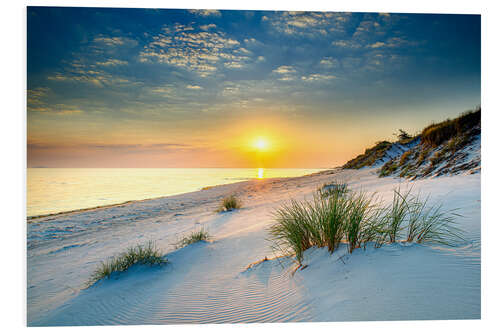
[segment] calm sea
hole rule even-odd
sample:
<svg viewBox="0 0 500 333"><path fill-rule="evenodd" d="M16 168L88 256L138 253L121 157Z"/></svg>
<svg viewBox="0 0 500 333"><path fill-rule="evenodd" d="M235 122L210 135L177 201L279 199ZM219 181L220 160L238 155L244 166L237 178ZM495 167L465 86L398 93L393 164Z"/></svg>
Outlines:
<svg viewBox="0 0 500 333"><path fill-rule="evenodd" d="M200 190L202 187L231 183L257 178L294 177L321 171L323 169L272 169L228 168L167 168L161 169L149 168L27 168L27 217L120 203L131 200L138 200L185 193Z"/></svg>

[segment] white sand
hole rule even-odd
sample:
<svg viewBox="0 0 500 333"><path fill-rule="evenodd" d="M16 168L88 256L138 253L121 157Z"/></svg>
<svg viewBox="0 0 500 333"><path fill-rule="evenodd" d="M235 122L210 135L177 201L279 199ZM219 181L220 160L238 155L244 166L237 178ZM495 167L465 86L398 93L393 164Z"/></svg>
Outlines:
<svg viewBox="0 0 500 333"><path fill-rule="evenodd" d="M28 325L164 324L170 323L383 320L432 319L463 319L480 318L480 174L433 178L410 182L414 191L432 195L429 203L442 202L446 209L460 208L461 217L456 220L465 231L466 241L454 248L425 245L408 245L396 244L378 249L357 250L350 256L342 246L333 256L323 249L311 249L306 252L304 263L309 266L292 276L291 271L297 266L287 259L267 261L246 271L248 264L274 255L267 240L267 229L273 221L271 215L276 208L291 198L300 199L308 198L322 184L337 178L348 180L350 188L375 191L386 200L391 200L391 190L405 180L394 178L378 178L373 169L337 171L333 174L320 174L296 178L257 180L219 186L211 189L165 198L137 202L121 206L47 218L42 222L28 224ZM135 267L115 279L103 281L84 291L83 285L99 262L128 247L154 239L160 248L168 253L169 264L163 268ZM209 243L199 243L174 252L173 244L182 236L202 227L209 230L215 241ZM221 198L234 192L243 200L244 208L233 212L218 214L214 212Z"/></svg>

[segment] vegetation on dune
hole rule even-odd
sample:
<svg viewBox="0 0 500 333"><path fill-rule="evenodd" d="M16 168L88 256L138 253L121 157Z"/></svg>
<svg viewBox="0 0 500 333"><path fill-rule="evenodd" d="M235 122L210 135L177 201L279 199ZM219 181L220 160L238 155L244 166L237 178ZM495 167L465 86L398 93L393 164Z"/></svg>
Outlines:
<svg viewBox="0 0 500 333"><path fill-rule="evenodd" d="M202 228L202 229L193 232L189 235L184 237L179 241L175 244L176 249L184 247L197 242L204 241L208 241L211 237L208 232Z"/></svg>
<svg viewBox="0 0 500 333"><path fill-rule="evenodd" d="M383 206L375 196L362 192L337 193L330 196L323 196L317 193L313 195L312 200L301 202L294 200L278 209L274 212L275 223L268 229L273 249L285 255L291 255L301 264L303 260L304 252L311 247L327 247L330 253L334 252L342 241L348 244L348 250L351 254L356 248L365 248L370 241L376 247L400 241L421 243L428 242L450 245L461 239L461 231L454 226L454 213L442 210L441 206L427 207L427 200L422 201L419 197L411 194L411 190L403 191L399 188L393 190L393 198L390 204Z"/></svg>
<svg viewBox="0 0 500 333"><path fill-rule="evenodd" d="M99 267L94 271L87 283L87 287L91 286L101 279L109 278L113 273L120 272L124 272L134 265L162 265L168 262L163 253L156 247L155 243L150 241L145 245L136 245L138 246L128 248L125 252L123 252L118 255L100 263Z"/></svg>
<svg viewBox="0 0 500 333"><path fill-rule="evenodd" d="M406 132L406 131L402 129L398 129L399 133L397 133L393 134L397 137L400 142L407 142L413 139L413 137Z"/></svg>
<svg viewBox="0 0 500 333"><path fill-rule="evenodd" d="M220 206L217 211L218 212L231 211L235 209L238 209L242 207L241 201L234 195L231 195L224 198Z"/></svg>
<svg viewBox="0 0 500 333"><path fill-rule="evenodd" d="M465 155L462 151L465 147L476 139L478 134L480 134L481 108L479 107L474 110L468 111L453 119L448 119L442 122L432 124L423 129L420 134L413 136L401 129L395 135L399 140L395 142L381 141L371 148L366 149L365 153L360 155L346 163L343 168L358 169L365 166L372 166L376 162L388 157L386 151L396 144L405 152L394 157L390 157L378 171L381 178L392 175L409 178L423 177L457 172L478 167L480 163L478 159L464 164Z"/></svg>
<svg viewBox="0 0 500 333"><path fill-rule="evenodd" d="M366 166L370 166L374 163L379 159L383 157L386 151L391 147L392 143L388 141L381 141L376 143L374 147L366 149L364 153L349 161L342 168L353 169L358 169Z"/></svg>
<svg viewBox="0 0 500 333"><path fill-rule="evenodd" d="M433 147L437 147L442 143L456 136L464 133L474 127L480 125L481 115L481 109L480 107L475 110L468 111L462 114L458 117L454 119L448 119L442 122L436 124L432 124L423 129L421 135L423 143Z"/></svg>

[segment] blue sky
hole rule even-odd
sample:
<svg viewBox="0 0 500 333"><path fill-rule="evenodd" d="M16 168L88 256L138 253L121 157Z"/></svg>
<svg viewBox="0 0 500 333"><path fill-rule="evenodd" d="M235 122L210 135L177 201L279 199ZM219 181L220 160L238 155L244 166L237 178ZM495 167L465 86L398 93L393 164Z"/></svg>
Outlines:
<svg viewBox="0 0 500 333"><path fill-rule="evenodd" d="M480 104L480 15L453 15L361 13L127 9L29 7L27 12L28 134L28 166L134 167L255 166L258 160L242 148L252 135L263 135L276 142L273 157L266 160L267 167L326 167L340 164L377 140L388 139L399 127L414 133L430 122L455 116Z"/></svg>

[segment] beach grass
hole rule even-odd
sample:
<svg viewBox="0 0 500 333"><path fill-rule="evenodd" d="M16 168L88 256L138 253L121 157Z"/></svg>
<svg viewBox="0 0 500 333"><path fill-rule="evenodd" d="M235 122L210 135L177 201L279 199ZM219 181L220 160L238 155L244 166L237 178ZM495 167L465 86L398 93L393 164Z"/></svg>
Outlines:
<svg viewBox="0 0 500 333"><path fill-rule="evenodd" d="M422 142L430 146L435 147L439 146L442 143L456 136L464 133L471 128L480 124L481 120L481 108L479 107L474 110L468 111L463 113L458 117L454 119L448 119L442 122L432 124L423 129L421 134Z"/></svg>
<svg viewBox="0 0 500 333"><path fill-rule="evenodd" d="M242 204L240 200L234 195L230 195L226 197L225 197L221 203L220 206L217 211L218 212L232 211L233 210L242 208Z"/></svg>
<svg viewBox="0 0 500 333"><path fill-rule="evenodd" d="M365 248L370 241L376 247L397 242L436 243L451 246L458 240L462 239L462 231L455 226L454 217L459 215L451 211L444 211L441 206L427 207L427 199L421 200L419 196L412 195L412 188L404 191L400 188L394 188L391 202L384 206L375 196L362 191L345 194L336 193L330 196L324 196L314 192L312 200L299 201L293 200L279 208L274 213L275 222L269 229L271 247L285 255L293 256L300 265L303 260L305 251L312 247L327 247L330 253L334 252L342 241L347 243L349 254L358 248Z"/></svg>
<svg viewBox="0 0 500 333"><path fill-rule="evenodd" d="M403 224L407 221L411 208L410 208L413 204L412 199L410 196L411 189L404 192L399 188L393 190L393 197L392 201L389 205L385 210L384 218L386 223L386 231L385 235L388 239L388 243L395 243L399 238L400 233L403 229Z"/></svg>
<svg viewBox="0 0 500 333"><path fill-rule="evenodd" d="M342 195L348 192L348 185L345 181L336 180L335 181L328 183L323 184L317 191L322 197L326 197L338 195Z"/></svg>
<svg viewBox="0 0 500 333"><path fill-rule="evenodd" d="M189 245L200 241L208 241L211 237L209 234L209 232L202 228L202 229L193 232L189 235L184 237L178 242L174 246L178 249Z"/></svg>
<svg viewBox="0 0 500 333"><path fill-rule="evenodd" d="M124 272L134 265L162 265L168 262L164 255L156 246L154 242L150 241L144 245L138 245L129 248L125 251L116 256L101 262L99 267L94 271L87 283L88 288L100 280L108 278L115 272Z"/></svg>

